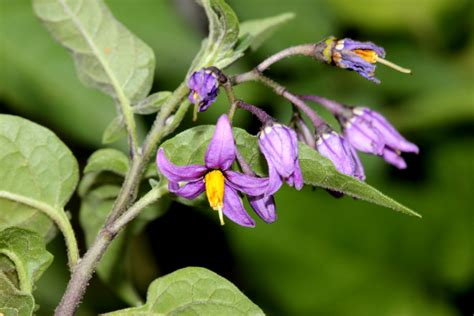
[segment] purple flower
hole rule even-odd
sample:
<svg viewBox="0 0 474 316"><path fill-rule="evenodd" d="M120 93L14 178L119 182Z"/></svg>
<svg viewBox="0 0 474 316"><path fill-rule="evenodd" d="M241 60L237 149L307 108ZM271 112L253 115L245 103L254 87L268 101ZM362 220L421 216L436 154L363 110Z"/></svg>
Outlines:
<svg viewBox="0 0 474 316"><path fill-rule="evenodd" d="M375 69L376 68L375 64L378 60L379 57L384 59L385 53L384 49L370 42L360 42L345 38L346 39L335 40L332 52L332 60L337 67L354 70L362 76L376 83L380 83L380 80L374 77Z"/></svg>
<svg viewBox="0 0 474 316"><path fill-rule="evenodd" d="M202 69L198 71L193 73L188 81L188 86L191 91L188 98L191 103L199 105L198 110L199 112L203 112L216 100L219 89L219 84L217 76L213 71Z"/></svg>
<svg viewBox="0 0 474 316"><path fill-rule="evenodd" d="M365 180L365 176L363 167L355 150L343 136L331 130L329 130L317 136L319 137L316 142L316 148L319 153L332 161L338 171L345 174L355 177L361 180Z"/></svg>
<svg viewBox="0 0 474 316"><path fill-rule="evenodd" d="M384 49L370 42L359 42L348 38L342 39L338 39L331 37L325 40L326 48L323 53L324 58L327 63L332 63L341 68L345 69L354 70L362 76L376 83L380 83L380 80L374 77L377 62L384 64L393 69L403 73L411 73L411 70L399 66L389 61L384 59L385 55Z"/></svg>
<svg viewBox="0 0 474 316"><path fill-rule="evenodd" d="M283 181L286 181L289 185L294 187L299 190L303 187L303 180L298 158L298 145L296 133L292 129L280 124L271 122L266 124L260 133L258 142L260 149L267 161L269 172L269 184L267 189L266 196L273 194L281 187Z"/></svg>
<svg viewBox="0 0 474 316"><path fill-rule="evenodd" d="M382 156L389 163L401 169L406 168L406 163L400 155L401 152L407 152L418 153L419 149L416 145L408 141L402 136L395 129L382 115L367 108L356 107L352 111L353 117L343 122L344 129L344 133L349 142L358 150L364 152Z"/></svg>
<svg viewBox="0 0 474 316"><path fill-rule="evenodd" d="M238 192L249 195L250 199L263 195L269 183L268 178L260 178L239 173L230 169L236 157L236 149L230 123L226 115L222 115L219 119L205 156L205 165L194 165L176 166L167 159L163 149L159 149L157 156L157 164L160 171L169 181L169 191L179 196L192 200L205 191L211 208L219 212L220 222L224 225L223 214L239 225L253 227L255 223L245 210ZM275 217L270 206L265 210L259 205L263 203L256 199L258 204L256 210L258 215L263 214L263 220L268 221Z"/></svg>

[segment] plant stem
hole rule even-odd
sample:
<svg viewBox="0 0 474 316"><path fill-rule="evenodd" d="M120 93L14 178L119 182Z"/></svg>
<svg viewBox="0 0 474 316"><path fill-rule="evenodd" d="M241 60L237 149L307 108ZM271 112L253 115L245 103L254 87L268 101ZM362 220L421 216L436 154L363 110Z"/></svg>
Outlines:
<svg viewBox="0 0 474 316"><path fill-rule="evenodd" d="M167 185L158 185L148 192L141 198L131 207L125 212L114 222L110 226L109 230L113 233L117 233L138 215L139 215L140 211L156 201L168 192Z"/></svg>
<svg viewBox="0 0 474 316"><path fill-rule="evenodd" d="M175 90L173 94L163 106L157 116L153 125L144 142L142 151L137 151L132 158L132 166L127 174L118 197L106 222L99 232L94 242L82 258L73 269L71 277L62 299L55 312L55 316L68 316L73 315L82 297L96 267L107 248L122 226L115 225L115 222L120 220L126 223L134 217L126 211L130 205L136 198L139 183L146 167L159 142L179 124L175 122L167 124L167 120L179 104L181 104L188 91L188 89L184 83ZM144 203L139 201L137 207L132 206L128 211L138 214ZM175 120L181 120L185 114L178 115L180 116L175 116ZM121 217L122 213L125 216L126 220ZM148 194L143 197L151 198Z"/></svg>
<svg viewBox="0 0 474 316"><path fill-rule="evenodd" d="M299 97L304 100L308 100L317 103L321 105L327 109L334 115L338 116L343 115L348 115L350 116L352 112L351 109L338 102L322 97L314 95L307 95L305 96L299 96Z"/></svg>
<svg viewBox="0 0 474 316"><path fill-rule="evenodd" d="M47 215L57 226L65 238L65 242L67 247L68 260L71 271L79 259L79 253L76 238L72 227L69 220L62 209L57 209L43 202L21 195L5 191L0 191L0 198L5 199L25 205L35 209Z"/></svg>
<svg viewBox="0 0 474 316"><path fill-rule="evenodd" d="M301 45L295 46L287 48L269 57L263 61L258 65L254 68L259 72L262 72L269 68L273 64L285 58L297 55L307 56L311 57L316 58L316 53L318 50L320 44L303 44Z"/></svg>
<svg viewBox="0 0 474 316"><path fill-rule="evenodd" d="M285 58L299 55L311 57L317 60L321 61L326 62L323 55L323 52L326 47L326 45L324 41L314 44L304 44L291 47L285 49L269 57L263 61L258 65L251 71L235 76L232 81L235 84L251 80L255 80L257 76L266 70L272 65L277 62Z"/></svg>
<svg viewBox="0 0 474 316"><path fill-rule="evenodd" d="M319 128L327 123L310 107L301 99L287 90L285 87L260 73L258 70L254 69L254 70L244 74L246 76L238 75L232 78L232 83L237 84L242 83L248 81L258 81L269 87L273 89L276 94L281 96L289 101L307 115L315 127L315 128Z"/></svg>
<svg viewBox="0 0 474 316"><path fill-rule="evenodd" d="M275 121L275 119L261 109L253 105L244 102L239 100L236 103L238 107L245 110L249 112L258 118L262 124L266 124L266 123Z"/></svg>

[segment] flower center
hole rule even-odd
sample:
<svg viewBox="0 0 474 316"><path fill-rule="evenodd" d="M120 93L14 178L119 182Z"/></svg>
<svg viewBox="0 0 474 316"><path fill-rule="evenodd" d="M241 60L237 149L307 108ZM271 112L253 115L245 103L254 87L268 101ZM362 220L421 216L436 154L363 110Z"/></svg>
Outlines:
<svg viewBox="0 0 474 316"><path fill-rule="evenodd" d="M220 222L222 226L224 224L222 211L223 207L224 189L224 177L223 173L219 170L213 170L205 175L205 182L206 194L210 205L212 209L219 212Z"/></svg>
<svg viewBox="0 0 474 316"><path fill-rule="evenodd" d="M196 91L193 93L193 97L194 101L198 101L199 97L198 93Z"/></svg>
<svg viewBox="0 0 474 316"><path fill-rule="evenodd" d="M378 55L377 54L374 50L356 49L352 51L366 61L370 63L376 63Z"/></svg>

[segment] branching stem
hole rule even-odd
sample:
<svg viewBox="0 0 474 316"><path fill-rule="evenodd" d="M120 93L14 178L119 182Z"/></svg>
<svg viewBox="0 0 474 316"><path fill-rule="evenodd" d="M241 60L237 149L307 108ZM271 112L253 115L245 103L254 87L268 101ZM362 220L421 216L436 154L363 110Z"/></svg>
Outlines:
<svg viewBox="0 0 474 316"><path fill-rule="evenodd" d="M132 158L132 164L127 174L118 197L106 222L99 232L94 242L82 258L73 269L72 274L65 293L55 312L55 316L68 316L73 315L84 294L86 288L101 258L109 245L121 228L130 221L145 207L166 193L167 191L155 188L132 206L130 205L135 201L137 194L138 186L151 157L155 151L158 143L167 135L173 131L182 119L185 111L189 105L186 101L182 102L189 90L184 83L175 90L173 94L163 106L157 116L153 125L144 142L142 149L137 151ZM180 106L172 122L169 122L168 119L180 104L185 104Z"/></svg>

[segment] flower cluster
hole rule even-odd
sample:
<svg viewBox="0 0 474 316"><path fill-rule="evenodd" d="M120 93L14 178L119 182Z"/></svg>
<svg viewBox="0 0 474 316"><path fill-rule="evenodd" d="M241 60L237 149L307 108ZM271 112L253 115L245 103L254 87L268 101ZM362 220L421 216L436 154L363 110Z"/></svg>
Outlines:
<svg viewBox="0 0 474 316"><path fill-rule="evenodd" d="M219 213L220 221L224 225L223 215L240 225L254 227L255 223L245 210L238 192L248 195L249 202L253 209L265 222L270 223L276 219L275 204L272 194L278 190L284 180L298 188L302 188L302 179L297 158L297 151L296 142L290 136L281 134L289 132L284 129L277 128L275 133L271 132L265 136L266 156L273 162L268 164L271 171L269 178L262 178L247 174L241 173L231 170L231 166L236 160L236 147L230 123L226 115L222 115L219 119L205 155L204 165L197 165L177 166L168 160L162 147L157 153L157 164L160 171L169 181L168 185L170 192L188 199L194 199L205 191L211 208ZM277 159L283 156L283 150L293 150L292 162L286 166L287 161L281 162ZM266 150L270 144L278 147L270 151Z"/></svg>
<svg viewBox="0 0 474 316"><path fill-rule="evenodd" d="M296 96L269 79L261 81L272 87L274 91L289 100L293 106L294 114L289 126L280 123L261 109L236 99L233 92L228 90L239 80L230 80L216 67L210 67L194 72L187 83L190 90L189 100L198 106L199 112L203 112L216 100L220 85L224 85L225 90L232 105L230 115L238 108L251 112L261 121L262 127L258 135L258 147L266 160L268 168L268 177L258 177L240 154L236 146L229 117L224 114L218 120L204 158L204 165L175 166L167 157L163 148L158 149L157 164L160 171L168 180L169 191L183 198L193 199L205 192L210 207L218 212L221 224L224 224L224 216L242 226L253 227L256 223L243 207L242 196L246 195L252 209L268 224L276 220L276 209L274 195L281 187L284 182L298 190L302 188L304 183L298 155L298 141L306 144L330 160L338 171L361 181L365 180L364 169L356 151L377 155L389 163L401 169L406 168L406 164L401 156L401 152L418 153L418 147L401 136L383 116L365 107L351 107L317 96ZM378 79L374 77L375 63L380 62L404 72L409 71L384 60L385 53L384 49L369 42L360 42L349 39L341 39L330 38L323 42L322 60L342 68L353 70L369 80L379 83ZM336 131L304 102L308 100L313 101L327 108L337 119L341 126L341 134ZM309 126L302 117L302 112L311 120L314 130ZM242 172L231 169L237 162ZM342 196L341 192L330 192L336 196ZM257 68L257 76L261 76L261 68ZM254 74L246 77L252 79ZM272 64L268 62L260 65Z"/></svg>

